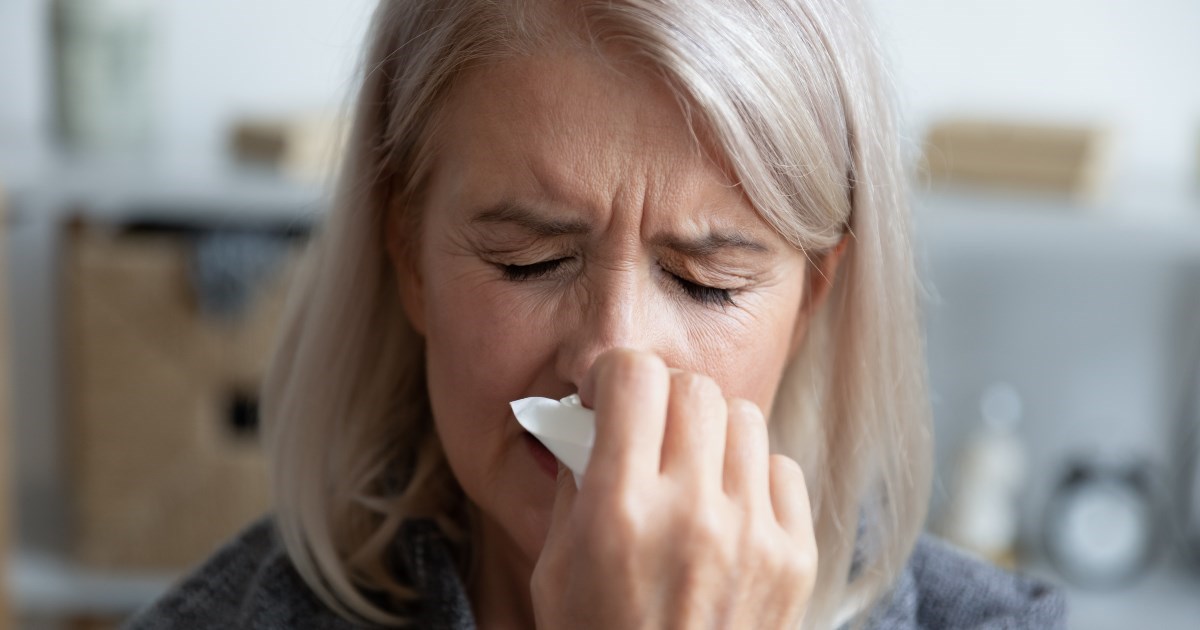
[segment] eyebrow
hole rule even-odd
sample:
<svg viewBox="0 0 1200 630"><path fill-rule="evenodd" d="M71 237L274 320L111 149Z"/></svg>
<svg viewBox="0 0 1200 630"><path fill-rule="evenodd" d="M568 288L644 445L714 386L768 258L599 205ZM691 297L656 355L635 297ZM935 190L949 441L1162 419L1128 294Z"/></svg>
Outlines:
<svg viewBox="0 0 1200 630"><path fill-rule="evenodd" d="M698 258L711 257L724 250L735 249L761 254L770 252L771 248L764 244L741 234L729 232L714 232L695 239L686 239L671 235L664 236L654 239L654 244L671 249L689 257Z"/></svg>
<svg viewBox="0 0 1200 630"><path fill-rule="evenodd" d="M470 221L475 224L496 224L507 223L514 224L540 236L559 236L581 234L585 234L590 231L590 226L586 221L575 219L562 219L546 217L539 214L528 208L512 202L502 202L477 213Z"/></svg>
<svg viewBox="0 0 1200 630"><path fill-rule="evenodd" d="M514 224L539 236L557 236L585 234L591 231L590 223L579 219L561 219L547 217L529 208L506 200L480 211L470 221L474 224ZM713 232L698 238L684 238L673 235L663 235L652 240L653 245L667 248L689 257L698 258L711 257L724 250L735 249L761 254L772 251L770 247L745 235L732 232Z"/></svg>

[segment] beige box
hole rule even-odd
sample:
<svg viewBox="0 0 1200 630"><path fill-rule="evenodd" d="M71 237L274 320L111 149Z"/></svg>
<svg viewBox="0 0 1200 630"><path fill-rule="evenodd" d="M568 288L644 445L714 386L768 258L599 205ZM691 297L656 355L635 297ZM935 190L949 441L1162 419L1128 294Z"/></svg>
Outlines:
<svg viewBox="0 0 1200 630"><path fill-rule="evenodd" d="M178 570L200 562L219 544L269 508L264 460L255 431L246 427L276 334L299 243L293 244L277 274L267 281L242 313L234 319L213 318L200 312L192 280L189 238L168 232L129 233L117 227L76 223L66 230L62 252L62 321L66 390L65 447L74 560L92 568L130 570Z"/></svg>
<svg viewBox="0 0 1200 630"><path fill-rule="evenodd" d="M299 182L323 183L331 180L342 151L346 122L336 115L318 112L305 115L246 118L235 121L229 132L228 145L233 157L239 162L267 167Z"/></svg>
<svg viewBox="0 0 1200 630"><path fill-rule="evenodd" d="M1084 125L1063 125L964 119L948 119L934 124L926 136L923 161L925 170L935 182L976 185L1015 191L1050 192L1085 201L1093 200L1100 194L1108 163L1108 134L1100 128Z"/></svg>

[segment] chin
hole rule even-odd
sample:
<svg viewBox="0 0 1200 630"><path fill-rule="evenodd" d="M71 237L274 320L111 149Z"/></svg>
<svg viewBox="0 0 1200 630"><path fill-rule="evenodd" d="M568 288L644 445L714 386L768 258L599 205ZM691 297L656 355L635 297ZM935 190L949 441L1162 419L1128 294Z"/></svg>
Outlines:
<svg viewBox="0 0 1200 630"><path fill-rule="evenodd" d="M464 487L470 499L475 503L485 522L485 527L493 532L492 539L501 546L510 548L500 553L518 555L532 564L536 562L544 545L552 516L556 482L537 467L521 446L508 453L517 456L509 459L498 469L492 469L491 482L472 484L478 492L472 492L469 487Z"/></svg>
<svg viewBox="0 0 1200 630"><path fill-rule="evenodd" d="M531 564L536 563L544 546L551 518L552 509L548 507L544 510L528 510L523 514L517 515L516 530L510 533L521 555L529 559Z"/></svg>

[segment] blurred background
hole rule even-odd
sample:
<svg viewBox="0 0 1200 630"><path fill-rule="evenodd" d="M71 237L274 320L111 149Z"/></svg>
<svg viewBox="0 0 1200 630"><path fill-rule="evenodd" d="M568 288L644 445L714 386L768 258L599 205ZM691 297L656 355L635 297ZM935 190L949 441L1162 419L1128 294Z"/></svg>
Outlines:
<svg viewBox="0 0 1200 630"><path fill-rule="evenodd" d="M104 628L116 625L266 508L257 435L256 392L297 251L326 208L330 166L372 0L0 0L0 286L0 443L0 628ZM937 441L937 475L928 528L997 563L1048 577L1068 589L1074 629L1200 626L1200 80L1200 3L1193 0L1009 0L873 2L904 110L904 148L912 163L918 251L926 285L926 315Z"/></svg>

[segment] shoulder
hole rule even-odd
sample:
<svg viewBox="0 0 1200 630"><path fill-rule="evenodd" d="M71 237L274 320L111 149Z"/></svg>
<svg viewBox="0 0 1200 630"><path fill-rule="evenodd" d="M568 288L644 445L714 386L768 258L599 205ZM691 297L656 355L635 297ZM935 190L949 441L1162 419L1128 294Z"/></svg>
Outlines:
<svg viewBox="0 0 1200 630"><path fill-rule="evenodd" d="M293 628L319 630L341 630L355 627L329 610L308 587L294 568L279 542L271 518L263 518L240 533L157 601L139 613L125 626L127 630L156 630L170 628L214 629L219 628Z"/></svg>
<svg viewBox="0 0 1200 630"><path fill-rule="evenodd" d="M920 538L894 595L890 613L903 612L913 628L992 630L1024 628L1065 628L1066 599L1059 590L1037 579L1022 574L1009 572L969 555L942 540L926 535ZM880 623L880 628L903 628L903 624Z"/></svg>

